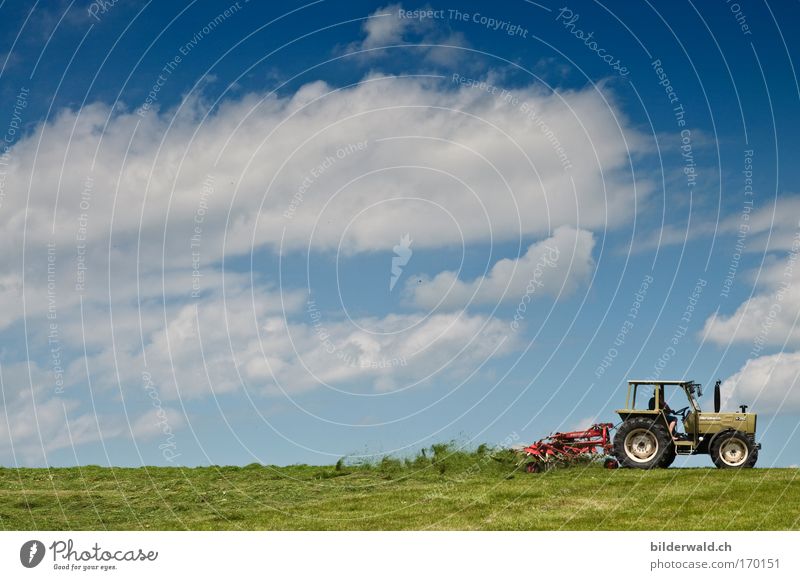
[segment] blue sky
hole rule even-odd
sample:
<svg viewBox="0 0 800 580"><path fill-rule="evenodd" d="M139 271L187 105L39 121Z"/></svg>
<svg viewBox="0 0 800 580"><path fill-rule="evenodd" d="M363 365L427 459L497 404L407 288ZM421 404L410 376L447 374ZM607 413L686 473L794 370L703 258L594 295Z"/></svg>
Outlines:
<svg viewBox="0 0 800 580"><path fill-rule="evenodd" d="M760 465L798 465L800 334L798 151L797 3L458 3L317 2L273 5L242 1L184 3L1 2L0 34L0 234L5 251L0 262L0 377L2 381L0 460L4 465L330 463L342 456L406 454L432 442L453 439L466 443L534 440L550 432L615 420L627 377L688 378L710 385L723 379L727 409L746 403L759 413Z"/></svg>

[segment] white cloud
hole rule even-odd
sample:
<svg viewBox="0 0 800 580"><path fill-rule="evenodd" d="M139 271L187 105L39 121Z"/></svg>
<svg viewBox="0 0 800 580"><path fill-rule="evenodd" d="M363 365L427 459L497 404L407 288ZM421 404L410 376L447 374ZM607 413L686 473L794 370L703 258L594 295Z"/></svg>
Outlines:
<svg viewBox="0 0 800 580"><path fill-rule="evenodd" d="M208 202L204 210L203 248L208 258L221 256L220 238L227 233L230 253L248 252L254 242L278 246L286 226L285 244L290 248L336 248L347 224L367 204L386 201L397 196L424 198L452 211L467 241L488 240L491 232L502 238L547 232L549 227L580 222L586 228L622 223L631 217L634 182L625 171L630 144L635 154L644 148L640 134L616 124L624 119L593 90L548 94L535 87L521 88L515 93L544 119L575 165L570 174L565 173L548 137L519 110L480 90L421 79L372 77L356 87L336 91L322 83L307 84L291 97L281 98L252 95L225 103L201 123L196 110L175 118L170 115L113 114L104 104L89 105L79 112L64 111L35 134L14 146L7 189L24 192L33 172L28 221L28 241L50 239L55 191L59 193L55 239L74 246L87 175L92 177L87 230L90 241L106 242L110 230L116 247L139 239L147 259L160 257L165 234L167 247L181 251L173 258L186 260L188 243L201 202ZM433 247L460 240L455 231L441 227L441 215L421 216L413 202L404 206L379 208L366 223L355 223L350 242L357 251L373 250L386 240L380 226L402 221L405 228L420 221L418 243ZM19 247L25 195L9 197L1 217L5 242ZM306 177L311 182L291 220L283 215ZM365 140L366 146L337 160L337 150ZM311 173L332 157L334 162L316 178ZM202 200L204 181L210 174L210 194Z"/></svg>
<svg viewBox="0 0 800 580"><path fill-rule="evenodd" d="M772 261L765 266L756 282L760 290L751 298L745 301L730 315L712 315L706 321L703 333L710 340L719 344L729 344L733 342L753 344L755 352L759 352L767 346L800 345L800 326L797 321L800 314L800 262L797 257L800 250L800 237L798 237L792 252L781 261Z"/></svg>
<svg viewBox="0 0 800 580"><path fill-rule="evenodd" d="M785 343L792 345L800 345L800 327L797 320L797 315L800 310L800 287L794 285L782 294L777 290L764 294L759 294L741 304L734 313L728 316L722 315L712 315L706 321L703 333L707 335L708 339L719 344L728 344L732 342L751 343L762 349L765 345L781 346Z"/></svg>
<svg viewBox="0 0 800 580"><path fill-rule="evenodd" d="M773 412L800 412L800 391L797 387L797 377L800 372L800 352L782 352L775 354L762 354L770 348L790 349L800 347L800 285L797 280L800 273L800 235L796 235L788 246L789 254L781 259L769 259L755 281L758 291L752 298L746 300L730 315L712 315L706 321L703 333L710 340L719 344L743 343L750 346L750 359L738 372L724 382L723 386L727 399L736 403L750 404L756 409Z"/></svg>
<svg viewBox="0 0 800 580"><path fill-rule="evenodd" d="M364 23L362 27L366 36L359 47L366 49L395 44L402 42L405 33L411 29L420 26L420 20L405 19L399 18L398 14L403 5L398 3L388 5L375 11Z"/></svg>
<svg viewBox="0 0 800 580"><path fill-rule="evenodd" d="M27 362L1 366L2 392L0 419L0 456L5 464L14 461L21 465L48 464L48 455L55 450L75 447L91 442L118 437L126 432L123 423L105 413L96 414L85 408L74 395L55 393L50 373L31 362L29 371Z"/></svg>
<svg viewBox="0 0 800 580"><path fill-rule="evenodd" d="M44 441L44 453L105 439L128 437L146 440L159 436L149 394L144 387L143 372L149 373L173 433L185 426L172 401L240 393L243 385L252 396L280 396L282 390L292 396L311 391L325 384L341 389L365 392L397 390L413 384L456 384L489 360L506 355L520 348L520 338L510 331L508 321L465 313L388 315L347 320L308 308L303 293L258 286L251 292L249 276L227 275L224 294L221 277L211 275L204 279L205 292L195 301L168 299L166 303L135 300L135 285L123 283L114 303L102 306L94 293L92 307L85 308L83 323L77 309L58 311L59 347L80 354L85 342L88 353L59 361L65 368L63 394L57 395L47 349L40 366L32 362L32 377L29 381L25 362L2 367L6 418L0 419L0 455L10 457L12 443L20 461L46 464L39 440ZM28 340L32 349L47 343L47 318L41 326L30 320ZM85 399L87 368L91 377L93 395L102 409L97 416ZM179 296L189 277L169 289L167 296ZM34 402L39 418L38 428L32 421ZM160 283L146 293L157 295Z"/></svg>
<svg viewBox="0 0 800 580"><path fill-rule="evenodd" d="M22 277L12 273L8 273L4 275L0 275L0 303L4 306L0 311L0 330L2 330L20 317L20 311L19 306L22 294ZM17 305L15 308L10 305Z"/></svg>
<svg viewBox="0 0 800 580"><path fill-rule="evenodd" d="M508 354L519 346L518 339L510 335L508 322L481 316L470 316L465 313L429 316L413 314L358 319L354 321L331 319L313 307L307 307L303 320L292 322L261 307L267 300L264 292L257 292L255 306L247 292L227 296L224 302L218 295L199 304L183 307L169 323L166 332L154 332L146 349L148 366L165 399L203 397L213 391L217 395L238 390L242 381L250 392L274 396L284 392L294 395L327 385L363 391L396 389L418 381L431 380L473 370L492 357Z"/></svg>
<svg viewBox="0 0 800 580"><path fill-rule="evenodd" d="M732 215L725 219L720 226L720 231L731 234L743 233L745 250L749 252L784 251L791 250L800 230L800 195L789 193L783 193L774 202L761 206L756 205L753 211L744 205L742 211Z"/></svg>
<svg viewBox="0 0 800 580"><path fill-rule="evenodd" d="M590 415L577 420L571 422L565 427L560 427L559 431L566 432L584 430L599 422L597 415Z"/></svg>
<svg viewBox="0 0 800 580"><path fill-rule="evenodd" d="M800 413L800 386L797 381L800 376L800 351L763 356L750 360L735 374L723 382L721 386L723 397L723 410L735 410L739 404L748 404L752 412Z"/></svg>
<svg viewBox="0 0 800 580"><path fill-rule="evenodd" d="M363 391L394 389L415 381L423 382L470 372L489 358L505 355L519 347L518 336L509 334L509 323L500 319L457 313L434 315L410 314L342 319L307 305L305 293L264 287L252 289L237 276L231 276L223 295L222 287L211 284L207 293L197 300L167 305L140 305L132 301L116 301L113 308L113 331L108 309L87 309L82 325L78 313L58 319L62 346L80 349L86 341L88 355L64 362L65 392L76 392L85 386L87 367L92 379L94 393L102 398L111 396L119 390L147 401L142 375L148 372L162 400L193 399L239 392L243 384L249 392L270 395L280 394L281 389L292 395L320 388L325 383ZM52 379L44 373L41 383L52 384Z"/></svg>
<svg viewBox="0 0 800 580"><path fill-rule="evenodd" d="M403 5L396 3L378 9L365 20L362 26L364 37L361 41L352 43L345 47L344 53L357 53L358 58L371 61L398 56L397 50L380 50L384 47L392 47L403 46L402 50L405 55L411 55L416 68L428 62L433 66L442 65L473 69L473 65L478 57L475 53L459 50L470 45L462 33L451 31L442 18L430 15L422 18L413 18L403 12ZM428 5L420 10L431 10ZM443 12L437 11L436 15L443 16Z"/></svg>
<svg viewBox="0 0 800 580"><path fill-rule="evenodd" d="M66 449L76 449L85 444L122 438L147 441L159 437L163 439L185 427L183 416L171 407L161 406L153 408L153 397L128 390L125 401L108 399L102 395L109 390L100 388L94 393L98 408L81 398L85 385L65 384L60 392L55 386L52 372L32 362L0 366L0 462L4 464L35 465L50 465L53 452Z"/></svg>
<svg viewBox="0 0 800 580"><path fill-rule="evenodd" d="M185 422L183 414L177 410L170 407L162 407L164 406L147 411L132 423L132 434L134 439L147 441L159 438L169 438L178 430L185 426Z"/></svg>
<svg viewBox="0 0 800 580"><path fill-rule="evenodd" d="M429 280L422 276L417 276L408 285L414 304L427 309L439 306L445 308L462 308L468 304L495 303L506 301L519 301L527 292L534 298L543 295L558 296L568 294L591 277L594 266L592 252L595 242L592 233L563 225L549 238L530 245L524 255L516 259L503 259L496 262L487 275L468 281L459 280L457 272L449 271L441 272Z"/></svg>
<svg viewBox="0 0 800 580"><path fill-rule="evenodd" d="M481 89L426 79L371 76L355 87L337 90L321 82L309 83L288 97L252 94L223 102L205 119L200 99L189 99L180 114L151 112L143 117L95 102L79 111L65 110L12 147L5 187L8 192L0 216L1 269L19 272L24 229L27 241L25 283L31 320L44 310L46 242L51 239L57 249L58 303L65 308L79 304L76 284L79 237L86 235L87 302L125 291L117 280L129 280L128 289L151 294L186 284L186 269L194 258L190 243L200 225L198 253L201 267L265 246L269 249L360 252L380 250L409 232L417 249L544 235L563 225L589 230L620 225L632 218L634 189L641 202L652 189L648 182L634 182L627 169L629 156L647 150L643 136L627 126L625 118L594 89L548 93L535 86L517 88L513 95L528 107L528 114ZM0 329L21 318L21 273L0 280L0 291L10 305L0 317ZM573 166L567 173L554 147L556 138Z"/></svg>

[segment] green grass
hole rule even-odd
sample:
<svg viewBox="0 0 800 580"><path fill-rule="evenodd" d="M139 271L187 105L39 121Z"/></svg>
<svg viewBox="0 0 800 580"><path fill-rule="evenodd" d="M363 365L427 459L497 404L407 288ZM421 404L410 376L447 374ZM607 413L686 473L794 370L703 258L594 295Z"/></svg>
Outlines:
<svg viewBox="0 0 800 580"><path fill-rule="evenodd" d="M512 457L505 452L492 454L486 447L470 453L458 453L445 444L407 460L388 458L370 465L349 465L343 460L335 466L268 466L181 468L102 468L0 469L0 529L11 530L139 530L422 530L426 529L493 530L800 530L800 469L759 469L732 471L711 469L623 470L607 471L594 464L530 475L516 470Z"/></svg>

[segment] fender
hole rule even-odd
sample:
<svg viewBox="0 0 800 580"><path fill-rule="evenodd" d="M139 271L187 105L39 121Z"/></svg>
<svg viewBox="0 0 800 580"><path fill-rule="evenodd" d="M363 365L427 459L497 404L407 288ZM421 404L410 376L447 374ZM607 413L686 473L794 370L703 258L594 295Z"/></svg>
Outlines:
<svg viewBox="0 0 800 580"><path fill-rule="evenodd" d="M741 433L747 437L747 434L730 428L719 432L712 436L708 443L707 449L710 451L716 439L722 435L725 434Z"/></svg>

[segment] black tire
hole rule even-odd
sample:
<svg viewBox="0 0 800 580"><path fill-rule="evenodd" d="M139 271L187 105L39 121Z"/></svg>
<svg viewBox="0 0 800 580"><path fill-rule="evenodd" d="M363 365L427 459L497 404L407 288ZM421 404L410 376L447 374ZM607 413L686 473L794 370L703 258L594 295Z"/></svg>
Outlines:
<svg viewBox="0 0 800 580"><path fill-rule="evenodd" d="M526 464L525 468L527 473L532 474L541 473L544 469L544 465L540 462L534 461Z"/></svg>
<svg viewBox="0 0 800 580"><path fill-rule="evenodd" d="M659 466L661 468L669 468L673 464L675 460L677 455L674 443L669 446L667 451L664 455L662 460Z"/></svg>
<svg viewBox="0 0 800 580"><path fill-rule="evenodd" d="M679 455L674 450L668 451L663 455L665 456L661 459L661 463L658 466L662 469L666 469L675 462L675 458Z"/></svg>
<svg viewBox="0 0 800 580"><path fill-rule="evenodd" d="M620 464L624 467L643 469L652 469L660 467L674 451L674 444L667 428L658 418L640 417L635 417L627 420L619 427L613 441L613 452Z"/></svg>
<svg viewBox="0 0 800 580"><path fill-rule="evenodd" d="M619 463L615 458L609 457L604 460L603 464L603 468L611 470L616 469L620 467Z"/></svg>
<svg viewBox="0 0 800 580"><path fill-rule="evenodd" d="M726 469L733 469L750 468L754 467L758 457L758 449L753 439L738 431L720 433L712 442L710 449L710 453L712 460L717 468Z"/></svg>

